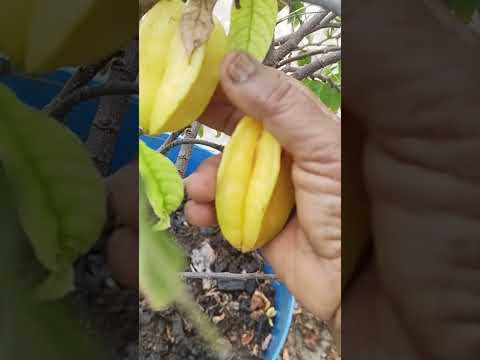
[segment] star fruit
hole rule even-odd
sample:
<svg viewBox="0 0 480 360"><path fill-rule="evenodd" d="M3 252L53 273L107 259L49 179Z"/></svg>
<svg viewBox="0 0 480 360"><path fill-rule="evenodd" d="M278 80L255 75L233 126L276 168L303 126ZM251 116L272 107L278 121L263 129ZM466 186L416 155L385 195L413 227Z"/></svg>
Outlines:
<svg viewBox="0 0 480 360"><path fill-rule="evenodd" d="M182 38L181 19L186 6L179 0L159 2L145 14L140 23L140 126L145 134L154 135L164 132L183 129L198 119L207 106L219 82L220 66L227 50L227 41L225 32L221 24L216 19L214 28L207 41L193 52L192 57L188 56Z"/></svg>
<svg viewBox="0 0 480 360"><path fill-rule="evenodd" d="M131 0L124 1L106 0L72 0L68 1L54 0L17 0L2 2L0 6L0 52L7 56L14 65L25 71L34 73L50 71L59 67L85 65L93 63L124 47L136 34L138 27L138 3Z"/></svg>
<svg viewBox="0 0 480 360"><path fill-rule="evenodd" d="M266 244L274 238L284 227L294 206L295 201L293 185L291 179L291 160L288 154L284 152L275 138L257 121L249 117L245 117L240 121L224 151L218 172L215 203L218 222L224 236L231 245L243 252L252 251Z"/></svg>

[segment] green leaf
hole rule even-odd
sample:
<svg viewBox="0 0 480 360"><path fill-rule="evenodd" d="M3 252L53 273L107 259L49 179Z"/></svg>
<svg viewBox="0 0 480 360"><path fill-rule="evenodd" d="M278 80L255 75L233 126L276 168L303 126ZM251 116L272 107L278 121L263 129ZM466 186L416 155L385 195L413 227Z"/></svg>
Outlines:
<svg viewBox="0 0 480 360"><path fill-rule="evenodd" d="M204 125L200 125L198 131L198 137L200 137L200 138L204 136Z"/></svg>
<svg viewBox="0 0 480 360"><path fill-rule="evenodd" d="M322 101L322 102L334 112L338 111L341 104L341 93L335 88L330 85L330 84L315 80L307 79L303 83L312 90Z"/></svg>
<svg viewBox="0 0 480 360"><path fill-rule="evenodd" d="M448 5L453 11L457 16L461 17L467 21L470 21L475 10L480 10L480 0L447 0Z"/></svg>
<svg viewBox="0 0 480 360"><path fill-rule="evenodd" d="M138 30L138 3L133 1L99 0L74 0L70 1L56 0L30 1L21 0L8 2L2 1L0 8L0 52L9 56L12 62L28 72L45 72L59 67L85 65L97 62L115 51L123 48ZM104 19L110 16L112 9L115 9L115 20L106 28Z"/></svg>
<svg viewBox="0 0 480 360"><path fill-rule="evenodd" d="M184 295L185 291L184 286L177 274L185 268L185 261L181 250L166 231L153 231L148 221L148 206L143 189L143 185L140 186L140 211L139 215L140 225L139 269L139 277L140 287L149 304L153 309L157 310L161 309L179 297Z"/></svg>
<svg viewBox="0 0 480 360"><path fill-rule="evenodd" d="M2 313L2 329L0 329L0 336L5 340L0 347L0 359L20 359L77 360L87 359L92 360L104 360L108 359L107 355L101 348L99 343L85 332L85 328L75 316L75 311L63 302L54 302L42 303L36 302L23 291L16 289L9 290L6 294L2 288L3 299L0 299L0 309ZM29 340L25 344L25 339Z"/></svg>
<svg viewBox="0 0 480 360"><path fill-rule="evenodd" d="M74 272L73 267L69 267L64 270L66 271L60 272L52 273L49 278L34 289L34 294L36 298L41 299L55 299L63 297L66 292L74 291Z"/></svg>
<svg viewBox="0 0 480 360"><path fill-rule="evenodd" d="M307 65L311 63L311 56L307 56L299 60L298 61L299 66L302 66Z"/></svg>
<svg viewBox="0 0 480 360"><path fill-rule="evenodd" d="M17 100L14 94L5 87L0 87L0 158L14 193L15 202L21 224L32 245L39 262L51 273L45 284L50 291L45 294L45 298L56 298L65 294L71 287L71 281L66 281L74 261L94 244L100 236L106 217L106 198L103 184L81 141L71 132L58 122L41 112L29 108Z"/></svg>
<svg viewBox="0 0 480 360"><path fill-rule="evenodd" d="M289 24L298 25L303 24L302 15L305 15L305 6L302 0L294 0L292 1L291 2L290 9L289 13L291 16L288 21Z"/></svg>
<svg viewBox="0 0 480 360"><path fill-rule="evenodd" d="M174 165L170 160L161 154L151 149L144 143L140 140L139 145L139 169L145 188L146 195L154 212L159 220L154 230L164 230L170 226L169 219L169 215L180 206L184 196L183 182Z"/></svg>
<svg viewBox="0 0 480 360"><path fill-rule="evenodd" d="M231 21L231 27L229 37L229 46L231 50L243 50L248 52L258 60L263 61L269 49L273 39L278 11L277 0L242 0L240 9L236 9L234 5L232 6Z"/></svg>

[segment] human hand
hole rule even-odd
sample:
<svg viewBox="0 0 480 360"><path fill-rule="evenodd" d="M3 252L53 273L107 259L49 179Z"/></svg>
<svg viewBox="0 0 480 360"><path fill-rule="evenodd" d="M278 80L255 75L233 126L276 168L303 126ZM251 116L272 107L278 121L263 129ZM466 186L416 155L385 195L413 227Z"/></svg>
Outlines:
<svg viewBox="0 0 480 360"><path fill-rule="evenodd" d="M344 357L359 359L477 359L480 352L480 307L478 273L480 258L480 227L478 221L480 173L477 165L480 139L477 123L472 122L480 112L478 94L480 53L479 47L449 15L434 5L435 0L415 1L374 0L366 2L346 2L345 13L354 14L349 21L350 34L355 34L356 39L349 39L343 70L345 82L343 102L342 132L349 131L351 122L362 120L368 129L368 138L365 144L365 169L367 188L372 207L372 227L375 245L374 256L365 270L361 272L343 298L343 308L347 319L343 327ZM398 44L409 44L407 50Z"/></svg>
<svg viewBox="0 0 480 360"><path fill-rule="evenodd" d="M244 54L233 54L226 57L222 71L222 84L202 118L207 125L230 134L242 115L242 110L262 121L265 127L274 135L293 158L292 174L297 204L296 213L283 231L263 249L263 253L278 275L305 306L324 320L334 320L338 335L340 326L341 272L341 166L340 162L341 136L339 120L304 86L280 72L252 61ZM131 256L138 253L138 163L134 162L112 176L108 182L111 195L111 205L115 218L115 229L107 244L108 262L116 279L129 286L138 286L138 256ZM216 156L205 161L193 175L186 179L186 187L190 199L185 206L186 218L194 225L207 226L215 223L214 199L216 176L220 158ZM243 79L236 65L252 72L249 79Z"/></svg>
<svg viewBox="0 0 480 360"><path fill-rule="evenodd" d="M293 159L292 174L296 200L296 212L283 231L272 241L261 250L280 278L304 306L324 320L336 319L338 330L340 325L341 276L341 133L339 119L324 106L313 93L300 83L277 70L263 66L244 53L232 53L225 58L221 72L221 87L200 120L208 126L230 134L244 113L262 122L265 128L271 132ZM185 182L189 200L184 207L187 220L193 225L206 226L215 224L215 185L220 156L207 159Z"/></svg>
<svg viewBox="0 0 480 360"><path fill-rule="evenodd" d="M139 281L138 276L138 271L139 261L138 257L139 249L139 240L138 235L139 227L138 208L139 200L138 196L139 180L138 160L134 160L129 164L115 173L107 179L106 183L109 194L109 205L112 216L112 225L113 229L111 234L107 241L106 252L107 250L107 262L110 270L115 279L125 286L132 288L138 288Z"/></svg>

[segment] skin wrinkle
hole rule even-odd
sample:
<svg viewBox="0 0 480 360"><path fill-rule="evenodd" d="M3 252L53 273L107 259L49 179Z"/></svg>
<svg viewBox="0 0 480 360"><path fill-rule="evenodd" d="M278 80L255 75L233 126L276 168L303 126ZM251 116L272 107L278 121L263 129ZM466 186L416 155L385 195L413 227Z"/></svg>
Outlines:
<svg viewBox="0 0 480 360"><path fill-rule="evenodd" d="M277 127L279 123L284 129L289 123L291 131L285 130L298 136L291 136L290 141L291 145L285 144L287 148L297 147L294 156L298 159L300 164L311 163L318 164L320 160L324 166L332 161L340 160L337 156L339 152L335 144L330 144L317 140L325 137L324 133L327 128L331 128L333 132L340 132L340 127L334 116L316 99L312 102L312 94L310 93L294 79L289 78L285 75L280 73L279 78L285 78L289 81L284 81L284 88L280 87L275 89L273 93L268 96L264 103L267 104L278 104L275 107L264 109L263 119L268 119L265 125L267 129ZM307 108L303 110L305 114L305 118L311 119L318 118L319 123L323 119L328 120L322 122L323 128L302 122L298 121L298 115L292 107L292 103L306 104ZM299 144L303 144L304 151L299 150ZM309 129L301 133L297 129ZM332 125L327 127L328 121L332 121ZM325 149L326 145L331 149ZM340 136L338 136L339 142L340 147ZM289 119L288 123L285 119Z"/></svg>
<svg viewBox="0 0 480 360"><path fill-rule="evenodd" d="M406 321L419 349L437 352L438 359L448 358L455 354L457 358L471 358L480 342L479 336L463 340L459 335L468 324L460 322L459 328L453 329L450 318L443 319L444 314L458 314L471 304L480 303L478 296L472 291L459 297L456 302L445 304L434 312L427 306L438 303L434 299L444 299L451 294L457 294L456 282L459 275L465 276L465 264L480 260L480 254L471 254L467 257L457 256L456 265L452 266L449 260L458 250L455 245L460 234L444 234L451 222L438 221L438 211L433 213L439 207L457 217L468 214L469 232L463 227L455 226L472 239L480 239L479 232L474 236L475 222L478 230L478 201L480 197L471 194L478 194L478 174L475 170L475 143L478 138L478 124L474 124L478 114L478 92L474 88L472 79L465 79L464 84L471 84L461 88L449 87L458 80L453 71L447 72L439 66L439 71L426 70L430 74L443 77L442 82L435 79L434 83L449 84L432 88L429 77L421 77L406 86L400 79L383 80L383 85L371 87L375 93L368 105L370 135L366 168L369 190L374 202L377 240L380 245L379 258L384 257L386 247L399 241L403 246L393 246L391 258L383 261L384 284L397 308L404 308L399 312ZM385 213L385 201L391 206L410 214L408 220L400 221L398 215ZM407 269L403 279L399 276L404 265L398 258L408 259L410 266L418 264L417 277L411 278L412 269ZM433 238L424 235L425 230L417 229L423 219L423 226L437 228L438 237ZM425 289L415 298L409 298L405 293L417 292L415 285L430 284L429 289ZM391 107L381 107L383 100L390 104L390 98L396 98L402 106L393 111ZM430 240L431 247L406 246L406 241L413 244ZM478 271L469 276L464 285L471 289ZM430 62L431 55L421 60L425 67L440 64ZM462 342L461 355L455 346L448 348L448 343ZM447 243L448 251L438 252L440 243ZM431 333L432 322L439 323L436 333ZM409 77L404 72L396 70L391 73ZM410 103L411 99L421 99L422 102ZM420 294L425 298L422 305L419 300ZM428 155L436 155L433 161L428 159ZM459 113L468 114L461 118ZM440 187L435 181L441 180ZM422 186L420 182L431 186Z"/></svg>
<svg viewBox="0 0 480 360"><path fill-rule="evenodd" d="M379 222L375 225L376 233L383 241L378 243L378 251L382 256L384 262L388 267L380 266L384 275L383 284L390 294L396 309L404 309L397 312L410 324L410 334L417 334L422 340L421 347L428 348L435 348L435 342L443 341L439 333L431 334L432 321L448 328L446 332L460 340L450 327L448 321L441 322L443 314L457 314L474 304L480 303L473 292L459 298L458 302L449 304L442 301L437 304L436 299L443 299L450 293L458 292L451 284L455 284L459 275L458 268L446 266L445 258L449 256L449 252L440 245L446 242L452 244L456 239L449 234L444 233L441 228L437 230L438 236L428 236L432 232L432 228L445 222L438 222L438 217L434 214L429 218L420 218L406 210L402 211L403 215L400 217L398 204L390 205L391 211L386 211L386 207L376 203L374 207L374 218ZM470 286L466 289L471 289L473 284L477 283L473 274L470 278ZM410 246L396 245L402 243L403 239L409 239ZM408 223L409 233L404 230L399 233L395 230L399 228L404 229ZM422 285L422 292L417 293L416 284ZM406 257L410 266L406 269L403 264ZM412 291L417 294L415 298L408 298ZM417 274L415 278L411 278L412 271ZM405 276L400 276L404 268ZM429 324L426 328L420 324ZM476 309L477 314L480 314L480 309ZM419 316L424 321L417 321ZM465 289L460 292L465 294ZM474 344L473 339L469 344Z"/></svg>
<svg viewBox="0 0 480 360"><path fill-rule="evenodd" d="M305 171L295 163L292 169L292 179L295 185L297 202L319 193L326 195L317 198L315 207L319 210L303 211L299 208L299 217L304 229L308 229L306 234L307 238L314 239L322 238L326 241L319 242L315 248L315 252L320 256L324 256L331 260L341 256L341 229L340 225L341 221L341 188L340 179L335 178L340 175L330 177ZM340 162L331 167L340 173ZM332 174L336 173L333 169Z"/></svg>
<svg viewBox="0 0 480 360"><path fill-rule="evenodd" d="M386 136L421 137L432 137L446 140L467 137L471 137L480 134L474 120L479 111L478 104L478 98L471 94L468 102L464 93L455 95L449 94L447 99L440 98L430 94L428 88L416 90L414 86L404 89L397 85L392 89L385 90L376 97L373 105L374 109L370 114L369 127L371 131ZM384 107L384 103L389 104L392 98L399 99L404 105L399 111L393 112L390 106ZM425 98L426 94L430 96L428 100L431 108L411 101L415 94L419 97ZM474 95L478 90L473 88L470 90ZM463 118L457 118L460 113L465 114ZM388 117L388 122L382 121ZM463 89L466 93L469 89Z"/></svg>
<svg viewBox="0 0 480 360"><path fill-rule="evenodd" d="M340 171L337 166L332 166L332 169L328 169L323 172L314 173L306 171L301 167L294 164L292 168L292 179L295 184L302 188L307 189L312 189L308 191L313 195L316 193L324 193L328 195L337 195L341 194L341 184L334 174L333 174L335 170ZM322 181L320 182L318 181L318 177L321 177Z"/></svg>
<svg viewBox="0 0 480 360"><path fill-rule="evenodd" d="M431 170L411 163L395 156L398 152L393 154L384 152L382 148L378 148L375 144L369 143L366 149L366 175L369 192L374 200L384 197L412 209L422 210L444 208L459 212L464 215L476 218L480 216L480 208L478 204L480 200L480 187L443 173L435 169Z"/></svg>
<svg viewBox="0 0 480 360"><path fill-rule="evenodd" d="M292 242L291 246L305 245L301 248L303 253L302 262L308 264L313 274L330 274L330 276L323 276L322 282L325 287L332 290L338 288L338 273L336 274L332 271L332 267L330 263L326 263L315 255L310 246L308 241L303 241L299 242ZM295 254L295 251L283 254L285 258L282 260L286 263L290 263L290 265L285 267L287 269L293 269L293 270L280 273L281 277L284 278L291 288L292 292L297 293L303 291L310 284L309 280L298 276L295 273L294 269L298 269L298 265L295 265L296 259L295 255L292 258L291 254ZM331 319L334 313L333 311L326 312L323 308L333 308L330 306L326 307L324 303L321 305L315 302L309 306L321 319ZM337 265L338 272L341 272L341 267ZM305 235L297 234L297 238ZM340 293L340 291L334 291L334 293Z"/></svg>
<svg viewBox="0 0 480 360"><path fill-rule="evenodd" d="M469 154L475 154L480 152L480 137L458 138L448 141L436 138L414 137L377 137L371 136L372 140L381 147L387 153L400 160L405 161L417 166L426 168L433 171L437 171L456 178L460 181L468 182L473 185L477 185L480 180L480 167L477 168L469 166L471 162L469 158Z"/></svg>

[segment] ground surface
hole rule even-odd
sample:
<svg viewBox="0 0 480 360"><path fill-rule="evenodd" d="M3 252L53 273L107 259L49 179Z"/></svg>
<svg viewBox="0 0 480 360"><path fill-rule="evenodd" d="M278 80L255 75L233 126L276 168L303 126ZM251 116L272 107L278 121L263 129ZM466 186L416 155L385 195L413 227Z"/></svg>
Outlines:
<svg viewBox="0 0 480 360"><path fill-rule="evenodd" d="M332 346L333 340L329 331L325 323L321 321L304 309L297 305L292 324L287 341L282 352L281 360L339 360L340 358L336 356L335 352Z"/></svg>
<svg viewBox="0 0 480 360"><path fill-rule="evenodd" d="M225 339L223 359L259 359L263 350L268 346L272 327L266 313L273 303L274 293L269 281L202 280L186 280L194 298L202 310L215 324ZM215 359L189 320L173 307L155 314L151 312L145 302L140 301L140 360L163 359L167 360L186 359ZM226 243L216 228L201 229L187 225L181 211L172 217L172 229L175 236L184 248L187 255L188 271L206 271L240 273L262 271L263 259L257 254L241 254Z"/></svg>
<svg viewBox="0 0 480 360"><path fill-rule="evenodd" d="M84 325L95 339L100 339L113 360L190 360L206 360L215 359L189 320L173 307L157 313L152 312L145 301L139 298L138 292L120 288L111 278L106 268L101 252L93 252L77 263L77 291L68 299L80 313ZM216 325L226 340L223 358L233 360L260 359L262 351L269 345L271 329L266 311L275 296L269 281L221 281L187 280L192 294L203 310ZM257 254L241 254L228 245L216 229L201 229L187 225L181 211L172 218L172 227L176 237L185 249L190 265L189 271L205 271L206 266L213 272L231 272L235 273L260 271L264 260ZM303 309L297 308L289 337L281 356L280 360L333 360L330 350L332 341L325 325Z"/></svg>
<svg viewBox="0 0 480 360"><path fill-rule="evenodd" d="M138 291L129 290L120 288L112 279L106 268L104 258L101 253L91 253L80 260L76 267L77 289L67 300L78 312L84 326L93 339L97 340L112 360L138 360L138 331L139 327L138 316Z"/></svg>

